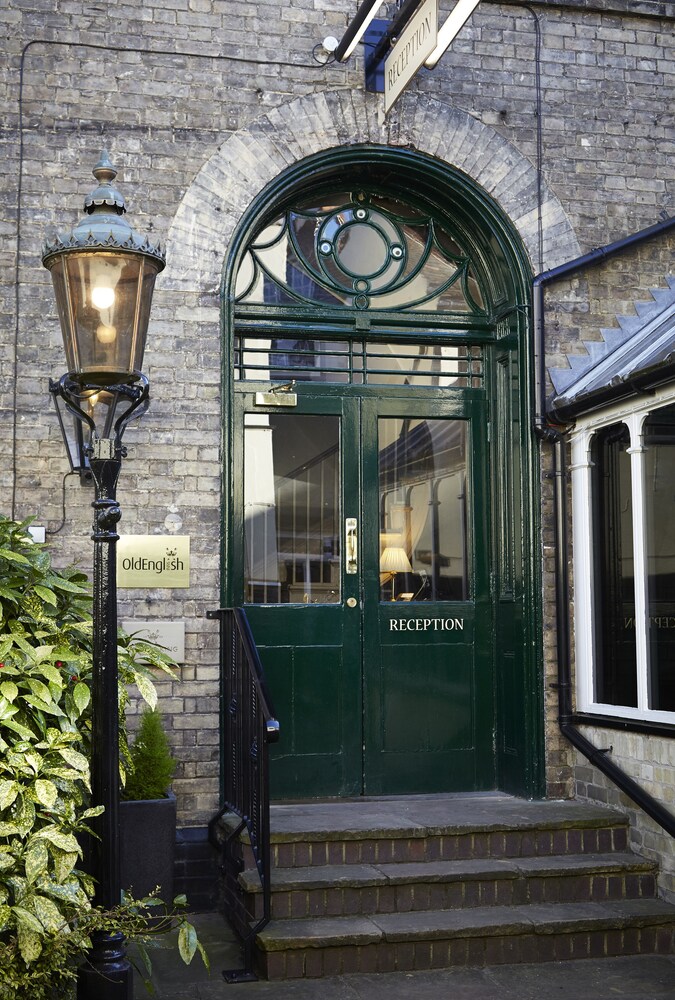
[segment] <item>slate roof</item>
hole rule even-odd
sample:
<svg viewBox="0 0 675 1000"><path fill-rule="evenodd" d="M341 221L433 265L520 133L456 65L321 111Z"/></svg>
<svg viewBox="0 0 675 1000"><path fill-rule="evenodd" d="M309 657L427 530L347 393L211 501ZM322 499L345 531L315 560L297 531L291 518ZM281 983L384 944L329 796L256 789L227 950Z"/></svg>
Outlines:
<svg viewBox="0 0 675 1000"><path fill-rule="evenodd" d="M565 418L581 413L634 392L639 388L655 385L670 378L675 379L675 274L665 278L666 286L650 290L651 300L635 302L636 316L617 316L618 326L601 330L601 341L583 342L588 354L568 355L569 368L549 369L555 392L549 403L549 411L554 415Z"/></svg>

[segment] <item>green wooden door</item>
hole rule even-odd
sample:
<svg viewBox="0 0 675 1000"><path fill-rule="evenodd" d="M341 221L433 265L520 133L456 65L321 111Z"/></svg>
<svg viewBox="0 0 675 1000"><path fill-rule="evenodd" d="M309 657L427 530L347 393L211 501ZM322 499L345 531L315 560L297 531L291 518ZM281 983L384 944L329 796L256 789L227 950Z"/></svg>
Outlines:
<svg viewBox="0 0 675 1000"><path fill-rule="evenodd" d="M403 793L469 790L495 788L492 621L488 571L489 529L485 471L486 451L484 402L480 397L457 398L451 402L399 398L362 401L363 520L365 525L363 572L364 790L370 793ZM387 579L387 570L395 569L397 554L401 571Z"/></svg>
<svg viewBox="0 0 675 1000"><path fill-rule="evenodd" d="M239 391L235 408L233 592L236 602L245 606L266 672L283 737L273 750L272 791L276 798L426 792L494 787L492 618L489 594L485 419L482 394L466 394L447 400L397 392L381 394L300 386L295 407L255 406L255 394Z"/></svg>

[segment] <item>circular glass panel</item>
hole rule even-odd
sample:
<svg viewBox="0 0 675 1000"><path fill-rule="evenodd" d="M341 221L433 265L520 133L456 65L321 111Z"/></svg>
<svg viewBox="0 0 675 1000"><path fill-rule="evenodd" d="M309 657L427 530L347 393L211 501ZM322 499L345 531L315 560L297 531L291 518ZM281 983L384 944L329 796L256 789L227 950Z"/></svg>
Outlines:
<svg viewBox="0 0 675 1000"><path fill-rule="evenodd" d="M366 277L377 274L384 266L388 257L389 250L386 240L378 230L365 223L354 223L343 228L336 241L335 251L336 257L343 269L348 272Z"/></svg>

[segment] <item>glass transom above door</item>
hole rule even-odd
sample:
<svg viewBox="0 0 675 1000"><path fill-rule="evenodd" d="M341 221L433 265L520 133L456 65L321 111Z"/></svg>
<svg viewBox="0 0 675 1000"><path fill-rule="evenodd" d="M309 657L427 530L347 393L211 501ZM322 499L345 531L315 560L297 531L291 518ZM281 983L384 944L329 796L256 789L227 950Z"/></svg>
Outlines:
<svg viewBox="0 0 675 1000"><path fill-rule="evenodd" d="M236 279L236 300L238 304L290 305L294 304L365 310L417 310L485 315L483 296L468 255L462 249L456 237L432 217L398 201L363 191L337 193L318 204L314 199L285 212L266 226L249 244Z"/></svg>
<svg viewBox="0 0 675 1000"><path fill-rule="evenodd" d="M237 333L234 339L234 373L236 380L257 381L295 381L376 386L403 385L424 388L458 389L483 387L484 369L482 346L444 342L430 343L401 343L373 342L355 338L331 341L310 337L286 334L272 336Z"/></svg>

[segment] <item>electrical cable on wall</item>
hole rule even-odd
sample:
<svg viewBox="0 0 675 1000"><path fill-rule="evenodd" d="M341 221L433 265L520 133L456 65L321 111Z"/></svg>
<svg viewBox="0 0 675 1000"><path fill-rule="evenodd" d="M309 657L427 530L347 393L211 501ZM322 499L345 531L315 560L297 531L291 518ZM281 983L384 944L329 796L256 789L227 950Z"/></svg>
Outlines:
<svg viewBox="0 0 675 1000"><path fill-rule="evenodd" d="M72 470L63 475L62 486L62 519L58 527L54 529L45 529L45 535L54 535L60 532L63 528L66 521L66 479L70 476L77 474Z"/></svg>

